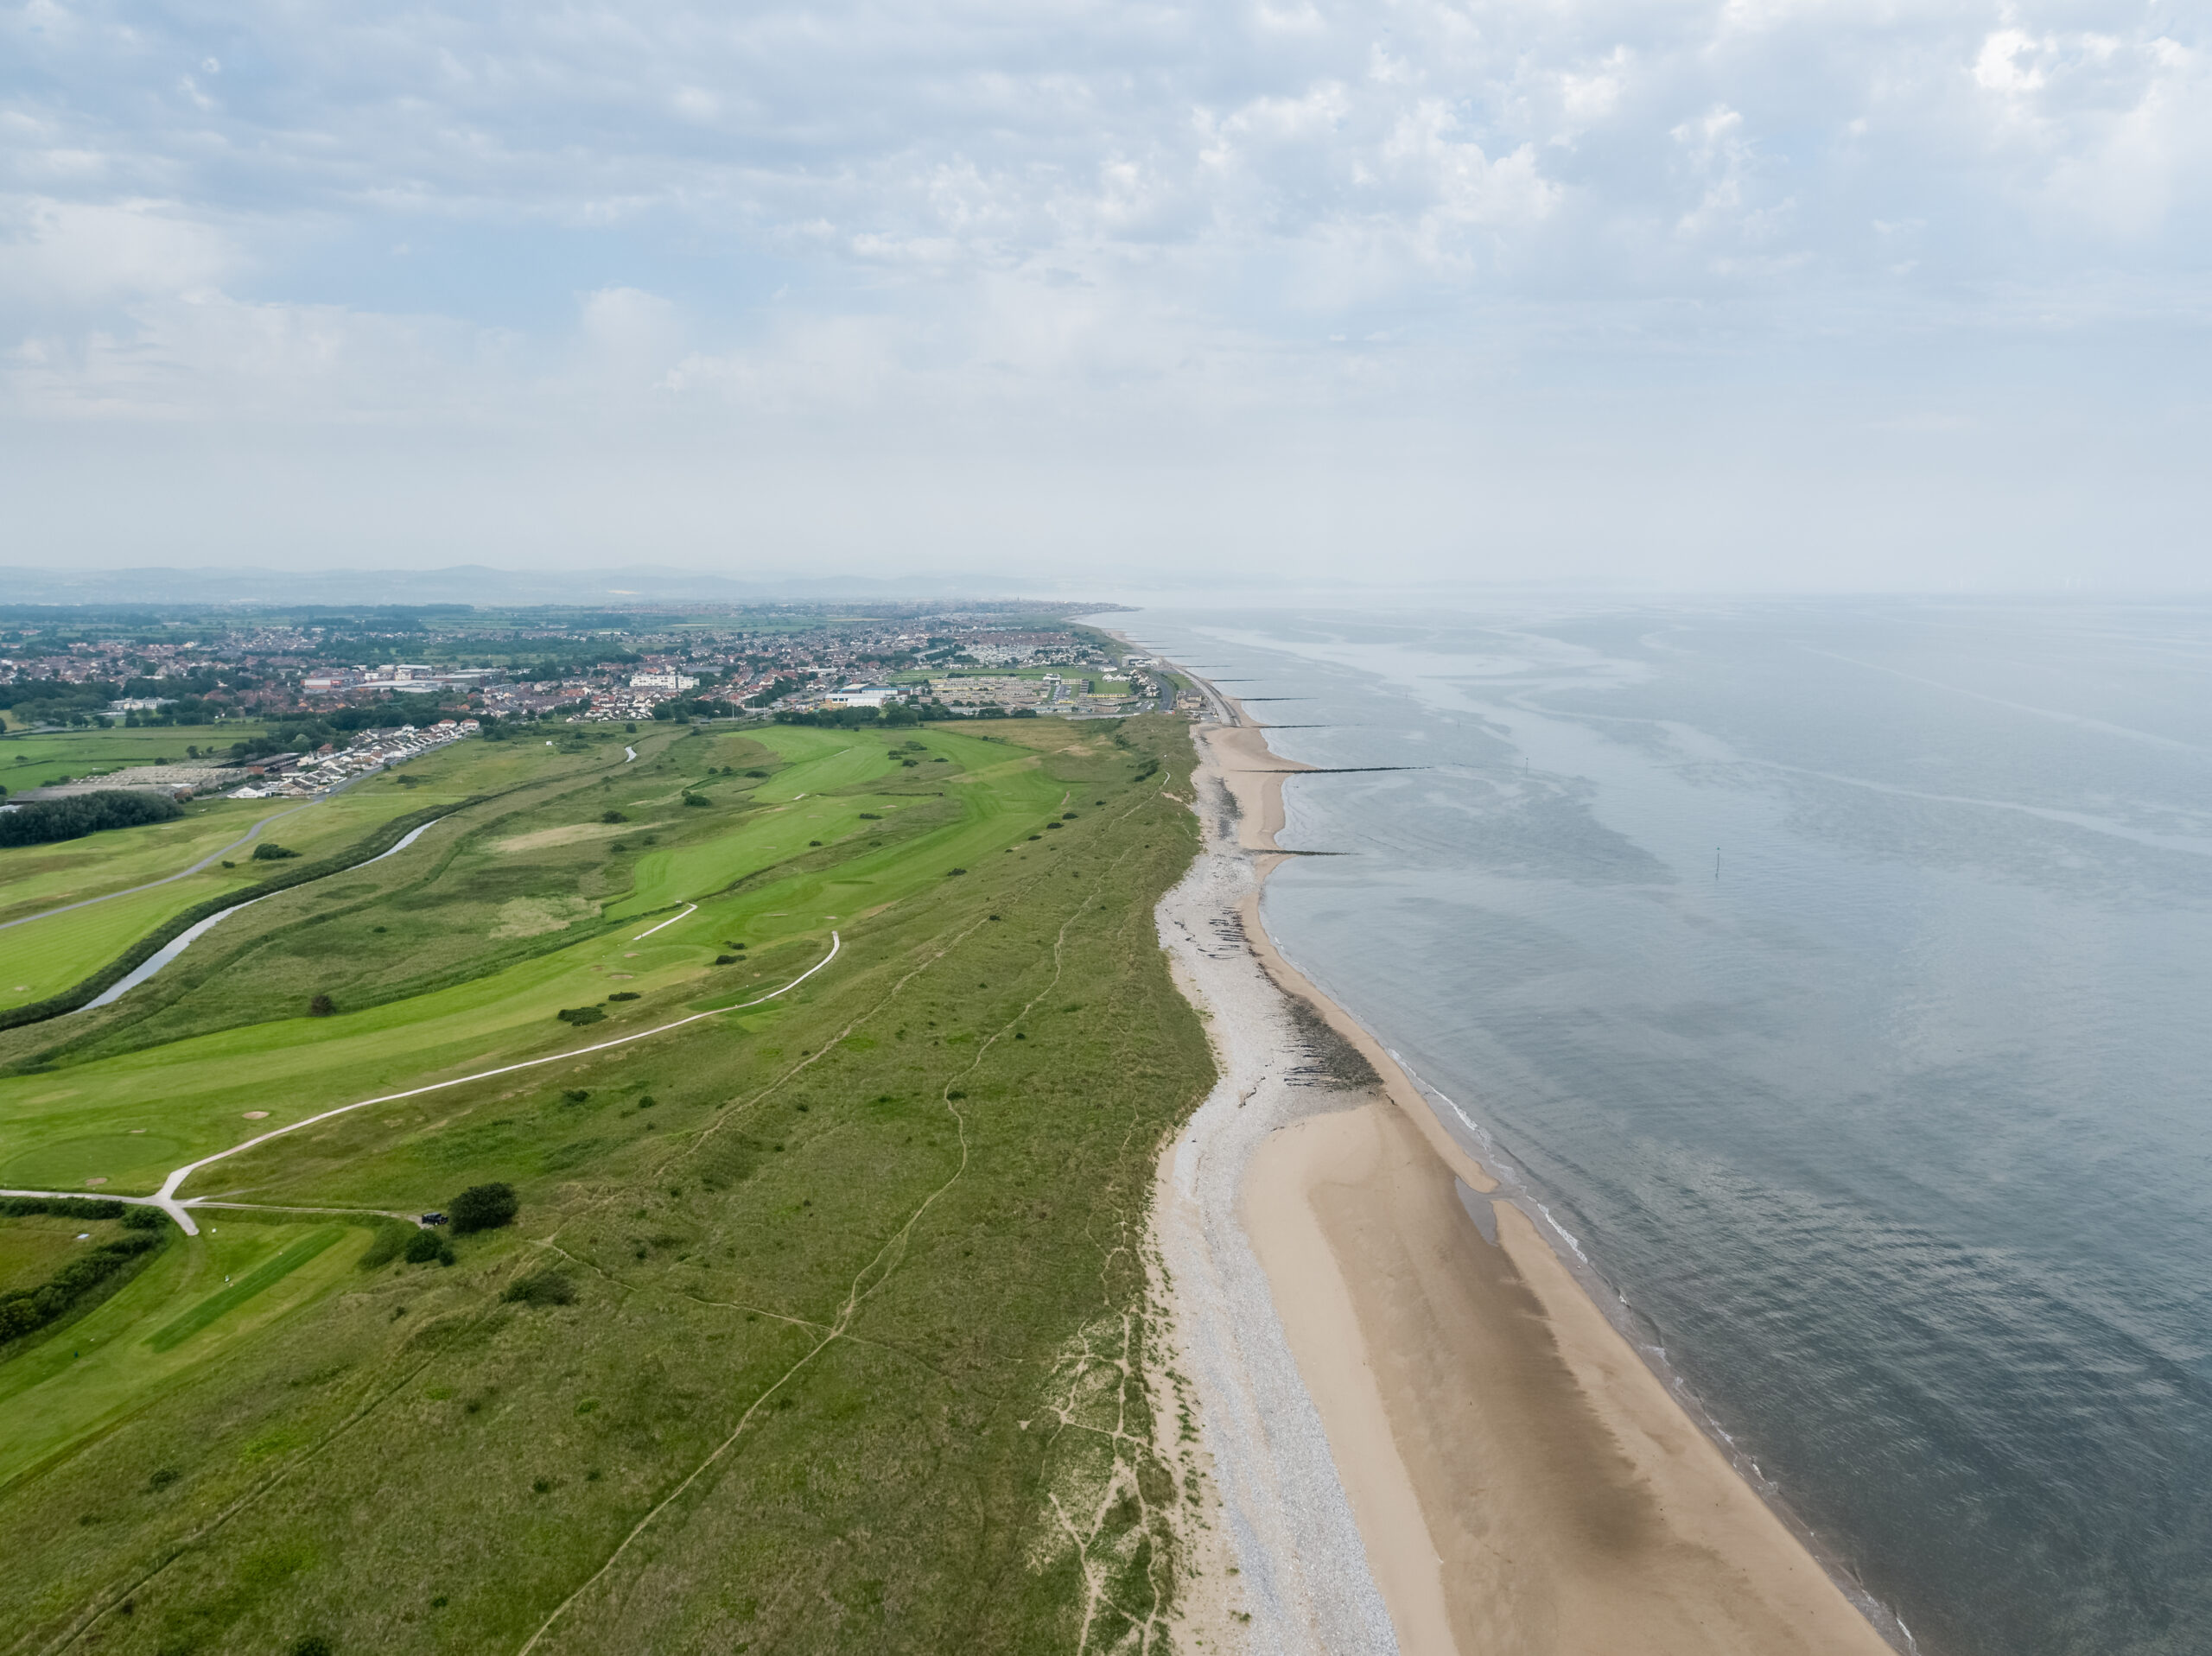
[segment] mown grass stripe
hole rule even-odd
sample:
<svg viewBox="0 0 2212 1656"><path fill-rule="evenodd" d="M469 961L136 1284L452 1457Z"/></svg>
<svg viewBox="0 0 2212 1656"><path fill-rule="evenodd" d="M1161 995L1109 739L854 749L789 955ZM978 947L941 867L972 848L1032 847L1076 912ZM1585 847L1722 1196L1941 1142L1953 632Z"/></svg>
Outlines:
<svg viewBox="0 0 2212 1656"><path fill-rule="evenodd" d="M232 1310L270 1287L334 1244L345 1233L345 1227L331 1225L295 1242L238 1281L211 1295L147 1338L144 1344L156 1351L167 1351Z"/></svg>

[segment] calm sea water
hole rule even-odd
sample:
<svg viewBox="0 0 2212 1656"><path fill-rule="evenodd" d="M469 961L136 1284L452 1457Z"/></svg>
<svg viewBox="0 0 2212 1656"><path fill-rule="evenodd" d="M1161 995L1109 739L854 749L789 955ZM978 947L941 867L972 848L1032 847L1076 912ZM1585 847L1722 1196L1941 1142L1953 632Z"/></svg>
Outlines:
<svg viewBox="0 0 2212 1656"><path fill-rule="evenodd" d="M1243 695L1279 752L1321 765L1418 767L1293 783L1285 845L1348 853L1294 862L1268 887L1268 922L1288 951L1491 1133L1800 1517L1942 1656L2180 1656L2212 1651L2212 606L1827 601L1591 605L1414 615L1152 611L1116 620Z"/></svg>

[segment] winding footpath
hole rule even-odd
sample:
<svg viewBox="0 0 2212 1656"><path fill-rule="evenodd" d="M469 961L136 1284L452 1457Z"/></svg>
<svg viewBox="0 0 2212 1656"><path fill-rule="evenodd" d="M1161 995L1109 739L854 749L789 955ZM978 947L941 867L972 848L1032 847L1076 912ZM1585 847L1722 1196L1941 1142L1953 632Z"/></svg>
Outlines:
<svg viewBox="0 0 2212 1656"><path fill-rule="evenodd" d="M199 1234L189 1209L202 1204L203 1199L181 1198L176 1191L196 1171L276 1139L370 1106L405 1099L524 1069L562 1062L630 1044L711 1017L760 1005L785 994L832 962L842 947L840 934L832 930L830 949L823 959L776 991L739 1005L698 1012L623 1037L582 1048L495 1068L407 1090L360 1100L264 1133L173 1171L152 1196L112 1196L105 1192L0 1190L0 1196L109 1200L162 1208L188 1236ZM246 1204L207 1202L209 1206L238 1207Z"/></svg>

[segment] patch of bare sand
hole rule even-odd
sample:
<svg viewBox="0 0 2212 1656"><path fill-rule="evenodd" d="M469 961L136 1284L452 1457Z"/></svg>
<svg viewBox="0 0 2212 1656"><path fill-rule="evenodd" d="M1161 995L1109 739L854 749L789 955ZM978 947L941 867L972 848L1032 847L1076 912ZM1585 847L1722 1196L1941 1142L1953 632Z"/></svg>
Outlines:
<svg viewBox="0 0 2212 1656"><path fill-rule="evenodd" d="M1452 1176L1401 1110L1376 1103L1295 1124L1275 1133L1255 1158L1244 1188L1247 1225L1322 1418L1403 1651L1542 1653L1544 1656L1884 1656L1889 1648L1605 1320L1517 1208L1498 1204L1499 1244L1487 1242L1461 1205Z"/></svg>

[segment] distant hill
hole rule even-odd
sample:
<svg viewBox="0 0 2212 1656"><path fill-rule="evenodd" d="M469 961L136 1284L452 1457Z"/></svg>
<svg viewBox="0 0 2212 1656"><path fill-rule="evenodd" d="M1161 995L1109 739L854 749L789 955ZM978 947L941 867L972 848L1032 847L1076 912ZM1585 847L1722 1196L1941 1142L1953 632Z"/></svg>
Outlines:
<svg viewBox="0 0 2212 1656"><path fill-rule="evenodd" d="M146 568L99 570L0 568L0 589L10 603L41 605L222 603L285 605L327 604L607 605L610 600L846 603L896 600L1036 598L1058 593L1058 582L984 574L920 574L881 578L772 574L733 577L658 566L634 566L600 572L521 572L475 564L420 570L281 570L256 568Z"/></svg>

